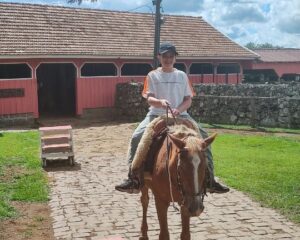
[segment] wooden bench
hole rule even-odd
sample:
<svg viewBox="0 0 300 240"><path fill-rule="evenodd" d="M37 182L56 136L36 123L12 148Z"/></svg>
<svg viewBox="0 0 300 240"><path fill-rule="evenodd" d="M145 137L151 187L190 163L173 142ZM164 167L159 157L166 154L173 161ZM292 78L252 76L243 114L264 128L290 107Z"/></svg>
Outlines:
<svg viewBox="0 0 300 240"><path fill-rule="evenodd" d="M39 128L41 144L41 151L42 167L46 167L47 163L47 159L55 160L56 159L68 158L71 165L74 165L74 157L73 144L72 127L69 125L65 126L43 127Z"/></svg>

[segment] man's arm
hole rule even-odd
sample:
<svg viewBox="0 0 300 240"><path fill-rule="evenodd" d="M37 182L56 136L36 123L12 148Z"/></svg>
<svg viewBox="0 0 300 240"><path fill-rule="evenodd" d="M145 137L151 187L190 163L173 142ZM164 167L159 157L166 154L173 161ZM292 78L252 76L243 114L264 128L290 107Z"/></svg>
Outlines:
<svg viewBox="0 0 300 240"><path fill-rule="evenodd" d="M190 107L192 103L192 99L191 96L185 96L181 104L176 108L172 109L173 112L175 116L181 115L179 114L185 111Z"/></svg>
<svg viewBox="0 0 300 240"><path fill-rule="evenodd" d="M169 102L165 99L160 99L156 98L154 94L148 93L146 97L147 97L147 101L149 105L157 108L161 108L166 109L169 104Z"/></svg>
<svg viewBox="0 0 300 240"><path fill-rule="evenodd" d="M150 92L147 96L147 101L149 105L157 108L161 108L166 109L169 104L170 106L170 103L165 99L160 99L156 98L154 94L150 94ZM174 115L177 116L181 113L185 111L191 106L192 100L191 96L185 96L181 104L176 108L172 109Z"/></svg>

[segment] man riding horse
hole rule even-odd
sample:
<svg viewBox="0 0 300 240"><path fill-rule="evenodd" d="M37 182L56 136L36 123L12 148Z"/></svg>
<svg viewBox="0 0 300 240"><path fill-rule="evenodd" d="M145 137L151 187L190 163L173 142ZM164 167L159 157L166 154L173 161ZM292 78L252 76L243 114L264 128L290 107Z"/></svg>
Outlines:
<svg viewBox="0 0 300 240"><path fill-rule="evenodd" d="M139 143L147 126L156 118L165 114L168 107L171 107L171 111L175 116L187 119L199 128L199 132L204 140L208 135L201 125L195 122L187 112L187 109L191 106L192 98L195 94L191 84L185 72L179 70L174 67L177 54L176 48L172 43L165 42L160 45L158 58L161 64L161 67L159 67L148 74L145 80L142 95L147 101L150 106L149 111L144 120L139 125L134 132L131 140L128 155L129 172L128 177L122 184L115 186L115 189L122 192L132 193L136 193L140 192L141 184L139 173L135 171L131 171L131 165L133 160ZM225 193L229 191L229 188L217 182L214 177L214 168L213 159L210 147L206 148L206 155L208 163L207 170L207 192L214 193Z"/></svg>

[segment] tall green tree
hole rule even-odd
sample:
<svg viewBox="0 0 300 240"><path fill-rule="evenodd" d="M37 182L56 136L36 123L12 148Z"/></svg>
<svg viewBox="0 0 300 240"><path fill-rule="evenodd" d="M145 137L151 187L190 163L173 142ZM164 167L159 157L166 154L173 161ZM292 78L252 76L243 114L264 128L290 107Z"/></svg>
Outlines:
<svg viewBox="0 0 300 240"><path fill-rule="evenodd" d="M253 42L249 42L244 46L250 49L263 49L261 48L268 49L279 49L284 47L276 45L272 45L272 44L267 42L265 43L259 44L259 43L257 44Z"/></svg>

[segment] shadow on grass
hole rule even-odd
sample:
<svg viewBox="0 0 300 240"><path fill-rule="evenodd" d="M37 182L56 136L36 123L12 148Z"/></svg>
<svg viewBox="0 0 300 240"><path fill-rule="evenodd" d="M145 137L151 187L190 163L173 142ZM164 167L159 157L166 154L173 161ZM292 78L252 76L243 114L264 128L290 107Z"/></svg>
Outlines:
<svg viewBox="0 0 300 240"><path fill-rule="evenodd" d="M245 126L241 126L227 125L209 124L208 125L206 128L208 128L223 129L239 131L259 132L272 133L281 133L296 134L296 135L300 133L299 130L300 129L284 129L268 128L256 126L257 127Z"/></svg>

